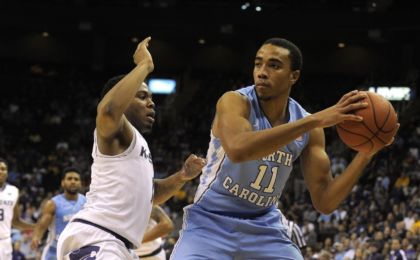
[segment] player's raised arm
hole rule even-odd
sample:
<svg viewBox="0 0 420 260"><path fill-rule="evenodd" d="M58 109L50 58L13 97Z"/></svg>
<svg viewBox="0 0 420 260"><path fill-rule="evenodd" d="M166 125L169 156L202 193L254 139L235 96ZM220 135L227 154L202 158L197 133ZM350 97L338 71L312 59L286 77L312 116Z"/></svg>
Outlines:
<svg viewBox="0 0 420 260"><path fill-rule="evenodd" d="M114 137L117 133L129 128L123 126L126 122L123 115L126 110L132 101L134 99L140 85L145 79L148 74L153 71L154 67L153 61L151 55L148 50L148 44L151 39L149 36L139 44L133 56L136 67L117 83L103 98L98 105L97 110L96 125L98 136L107 140ZM128 131L130 136L132 136L132 132Z"/></svg>
<svg viewBox="0 0 420 260"><path fill-rule="evenodd" d="M38 247L44 234L48 227L52 222L54 218L56 206L53 200L48 200L45 204L42 211L42 215L35 226L33 236L32 235L31 248L34 250Z"/></svg>

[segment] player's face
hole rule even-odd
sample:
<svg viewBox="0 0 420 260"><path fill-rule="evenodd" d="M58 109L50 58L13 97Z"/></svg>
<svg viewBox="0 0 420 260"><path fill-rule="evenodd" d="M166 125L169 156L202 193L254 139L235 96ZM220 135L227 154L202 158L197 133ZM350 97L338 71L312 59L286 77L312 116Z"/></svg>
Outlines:
<svg viewBox="0 0 420 260"><path fill-rule="evenodd" d="M155 105L152 99L152 95L149 90L147 85L143 83L139 88L134 99L130 105L125 113L128 119L141 133L145 133L150 132L154 123L155 119L155 111L154 109Z"/></svg>
<svg viewBox="0 0 420 260"><path fill-rule="evenodd" d="M258 51L255 59L253 75L258 97L262 100L269 100L276 97L290 93L290 88L297 80L300 74L300 70L294 71L291 70L291 62L289 57L290 51L284 48L270 44L264 44Z"/></svg>
<svg viewBox="0 0 420 260"><path fill-rule="evenodd" d="M81 182L80 175L76 172L67 172L64 179L63 179L61 184L64 191L66 192L74 195L74 194L78 193L81 187Z"/></svg>
<svg viewBox="0 0 420 260"><path fill-rule="evenodd" d="M400 245L399 240L395 239L392 240L391 249L394 250L398 250L400 249Z"/></svg>
<svg viewBox="0 0 420 260"><path fill-rule="evenodd" d="M3 162L0 162L0 187L3 186L7 179L8 175L8 169L7 165Z"/></svg>

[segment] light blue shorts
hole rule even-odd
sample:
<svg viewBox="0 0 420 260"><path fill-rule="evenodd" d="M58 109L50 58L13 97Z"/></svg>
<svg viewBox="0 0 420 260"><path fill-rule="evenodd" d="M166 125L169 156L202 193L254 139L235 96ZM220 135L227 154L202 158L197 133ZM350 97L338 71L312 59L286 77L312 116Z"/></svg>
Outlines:
<svg viewBox="0 0 420 260"><path fill-rule="evenodd" d="M46 245L43 250L41 258L41 260L57 260L57 250L56 246L48 245Z"/></svg>
<svg viewBox="0 0 420 260"><path fill-rule="evenodd" d="M246 219L220 215L203 210L200 206L194 204L184 208L184 224L178 241L174 248L170 260L255 260L259 259L270 260L278 260L282 259L295 260L303 260L302 254L296 245L292 242L288 236L286 227L282 225L280 219L282 214L277 210L273 210L263 215L253 218Z"/></svg>

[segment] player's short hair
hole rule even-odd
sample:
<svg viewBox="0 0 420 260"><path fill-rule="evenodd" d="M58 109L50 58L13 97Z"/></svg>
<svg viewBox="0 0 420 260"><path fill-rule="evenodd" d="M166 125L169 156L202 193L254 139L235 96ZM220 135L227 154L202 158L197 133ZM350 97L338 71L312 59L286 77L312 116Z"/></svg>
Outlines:
<svg viewBox="0 0 420 260"><path fill-rule="evenodd" d="M4 163L7 167L8 166L7 161L3 158L0 157L0 163Z"/></svg>
<svg viewBox="0 0 420 260"><path fill-rule="evenodd" d="M64 180L67 174L67 173L71 172L75 172L80 176L81 176L81 172L79 168L75 167L67 167L63 169L61 176L61 180Z"/></svg>
<svg viewBox="0 0 420 260"><path fill-rule="evenodd" d="M101 101L106 94L123 78L127 75L119 75L111 78L106 82L102 89L100 94L100 98L99 101Z"/></svg>
<svg viewBox="0 0 420 260"><path fill-rule="evenodd" d="M263 45L267 44L271 44L280 47L284 48L289 50L290 54L289 53L289 57L291 61L291 67L292 71L298 70L302 70L303 60L301 50L293 43L283 38L271 38L267 40L266 40Z"/></svg>

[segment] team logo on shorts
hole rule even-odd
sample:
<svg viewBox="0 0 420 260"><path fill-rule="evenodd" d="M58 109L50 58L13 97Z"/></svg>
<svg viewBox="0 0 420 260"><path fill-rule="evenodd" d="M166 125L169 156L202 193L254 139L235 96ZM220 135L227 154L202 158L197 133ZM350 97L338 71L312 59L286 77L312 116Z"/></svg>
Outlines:
<svg viewBox="0 0 420 260"><path fill-rule="evenodd" d="M69 256L70 260L95 260L96 258L97 253L99 252L100 248L99 246L86 246L79 249L72 251Z"/></svg>

